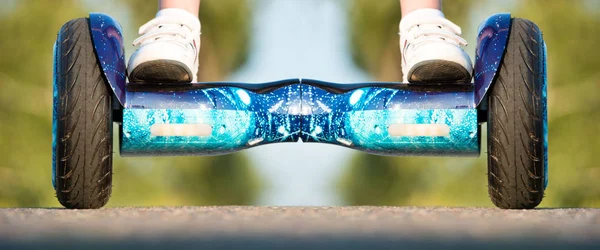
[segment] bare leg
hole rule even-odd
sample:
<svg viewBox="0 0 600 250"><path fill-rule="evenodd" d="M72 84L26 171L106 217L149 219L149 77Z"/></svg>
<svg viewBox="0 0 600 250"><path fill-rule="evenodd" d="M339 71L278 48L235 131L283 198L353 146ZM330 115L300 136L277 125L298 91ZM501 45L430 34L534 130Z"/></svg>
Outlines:
<svg viewBox="0 0 600 250"><path fill-rule="evenodd" d="M197 17L198 17L199 13L199 9L201 0L159 0L159 9L174 8L184 9Z"/></svg>
<svg viewBox="0 0 600 250"><path fill-rule="evenodd" d="M443 0L400 0L401 9L402 13L402 16L405 16L415 10L425 8L436 9L441 10L441 1Z"/></svg>

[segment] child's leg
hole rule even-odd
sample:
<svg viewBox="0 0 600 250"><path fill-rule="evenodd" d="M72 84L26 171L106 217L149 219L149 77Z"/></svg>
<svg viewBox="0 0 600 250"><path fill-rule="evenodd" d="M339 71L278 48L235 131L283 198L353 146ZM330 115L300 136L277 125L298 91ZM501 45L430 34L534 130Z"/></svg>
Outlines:
<svg viewBox="0 0 600 250"><path fill-rule="evenodd" d="M400 0L401 6L402 16L405 16L414 11L418 9L422 9L426 8L431 9L436 9L441 10L441 0Z"/></svg>
<svg viewBox="0 0 600 250"><path fill-rule="evenodd" d="M460 27L446 19L441 11L441 0L400 0L403 18L400 23L400 45L402 56L402 69L404 77L403 82L438 83L471 83L472 65L469 56L462 50L461 46L467 46L466 41L460 37L461 31Z"/></svg>
<svg viewBox="0 0 600 250"><path fill-rule="evenodd" d="M139 28L140 37L134 41L134 46L138 47L131 57L128 64L129 81L135 83L150 82L165 83L188 82L196 82L198 69L198 57L200 46L200 24L198 16L200 0L159 0L159 10L155 18Z"/></svg>
<svg viewBox="0 0 600 250"><path fill-rule="evenodd" d="M191 13L197 17L198 17L199 9L201 0L159 0L159 9L176 8L183 9Z"/></svg>

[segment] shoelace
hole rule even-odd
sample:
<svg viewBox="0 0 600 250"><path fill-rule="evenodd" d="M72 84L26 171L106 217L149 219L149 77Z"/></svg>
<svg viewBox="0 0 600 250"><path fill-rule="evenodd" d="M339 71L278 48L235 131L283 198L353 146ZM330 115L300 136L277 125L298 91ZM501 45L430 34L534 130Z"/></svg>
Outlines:
<svg viewBox="0 0 600 250"><path fill-rule="evenodd" d="M194 28L186 24L182 23L180 18L169 16L161 16L156 18L155 18L140 27L138 32L141 36L133 41L133 46L139 46L149 41L161 39L168 39L177 40L181 41L185 43L191 43L194 38L192 34L198 33L199 35L200 31L198 30L194 30Z"/></svg>
<svg viewBox="0 0 600 250"><path fill-rule="evenodd" d="M460 36L461 32L462 34L461 28L452 22L444 18L436 17L429 17L418 20L414 23L409 25L407 31L417 28L417 30L411 34L413 37L409 40L437 40L435 39L449 40L455 42L457 45L466 46L468 45L467 41Z"/></svg>

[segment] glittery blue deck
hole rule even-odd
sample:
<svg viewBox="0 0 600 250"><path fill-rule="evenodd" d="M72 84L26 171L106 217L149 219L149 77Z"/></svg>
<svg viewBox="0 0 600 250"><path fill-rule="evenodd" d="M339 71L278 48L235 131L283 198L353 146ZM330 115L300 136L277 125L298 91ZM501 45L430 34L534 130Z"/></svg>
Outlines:
<svg viewBox="0 0 600 250"><path fill-rule="evenodd" d="M303 141L335 144L376 154L395 155L479 155L479 137L477 117L472 91L422 91L406 88L384 88L375 83L371 86L342 90L336 89L340 84L316 85L317 81L297 79L297 83L291 83L266 92L254 91L239 84L235 87L216 84L212 87L178 92L127 92L127 101L123 114L121 141L121 155L186 155L190 154L209 155L222 154L270 143ZM154 124L208 124L213 128L209 136L153 136L150 131ZM393 124L444 124L451 130L447 136L393 136L388 133L388 127Z"/></svg>
<svg viewBox="0 0 600 250"><path fill-rule="evenodd" d="M267 93L262 94L236 87L221 87L179 92L128 92L128 102L123 114L121 149L121 155L181 155L196 154L207 155L224 154L254 146L277 142L290 142L297 141L299 133L299 120L301 107L300 96L300 85L288 85ZM151 136L150 127L156 124L200 124L209 124L212 128L212 134L208 136Z"/></svg>
<svg viewBox="0 0 600 250"><path fill-rule="evenodd" d="M381 110L361 111L313 116L307 119L311 121L308 126L308 132L302 132L309 142L322 142L335 144L375 154L386 155L454 155L475 156L479 154L479 142L476 109L449 109L413 110ZM393 124L445 124L450 128L449 136L392 136L388 131L388 127Z"/></svg>
<svg viewBox="0 0 600 250"><path fill-rule="evenodd" d="M343 94L335 94L314 86L302 84L303 106L307 113L302 118L302 141L331 143L376 154L389 155L479 155L479 142L477 120L477 111L474 107L473 100L473 93L469 91L456 92L428 91L421 91L375 87L360 88ZM450 136L391 136L388 132L388 127L393 124L444 124L450 126Z"/></svg>

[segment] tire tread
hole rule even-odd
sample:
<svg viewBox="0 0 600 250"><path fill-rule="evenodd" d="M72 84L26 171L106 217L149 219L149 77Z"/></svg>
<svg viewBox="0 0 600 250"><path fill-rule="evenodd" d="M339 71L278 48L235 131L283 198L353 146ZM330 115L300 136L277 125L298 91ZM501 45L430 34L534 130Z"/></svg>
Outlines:
<svg viewBox="0 0 600 250"><path fill-rule="evenodd" d="M488 189L491 200L497 207L509 209L530 209L539 205L543 198L544 192L543 184L544 170L542 137L543 133L542 122L543 107L540 100L544 81L542 74L543 67L542 54L542 35L538 27L529 20L514 18L513 20L505 55L496 80L490 91L488 118L488 183Z"/></svg>
<svg viewBox="0 0 600 250"><path fill-rule="evenodd" d="M58 136L57 145L56 194L60 203L67 208L84 209L99 208L105 205L110 197L112 184L112 96L101 70L93 48L89 26L88 18L78 18L70 21L63 26L59 32L57 46L57 56L60 56L57 68L57 85L59 93L59 114L57 130Z"/></svg>

